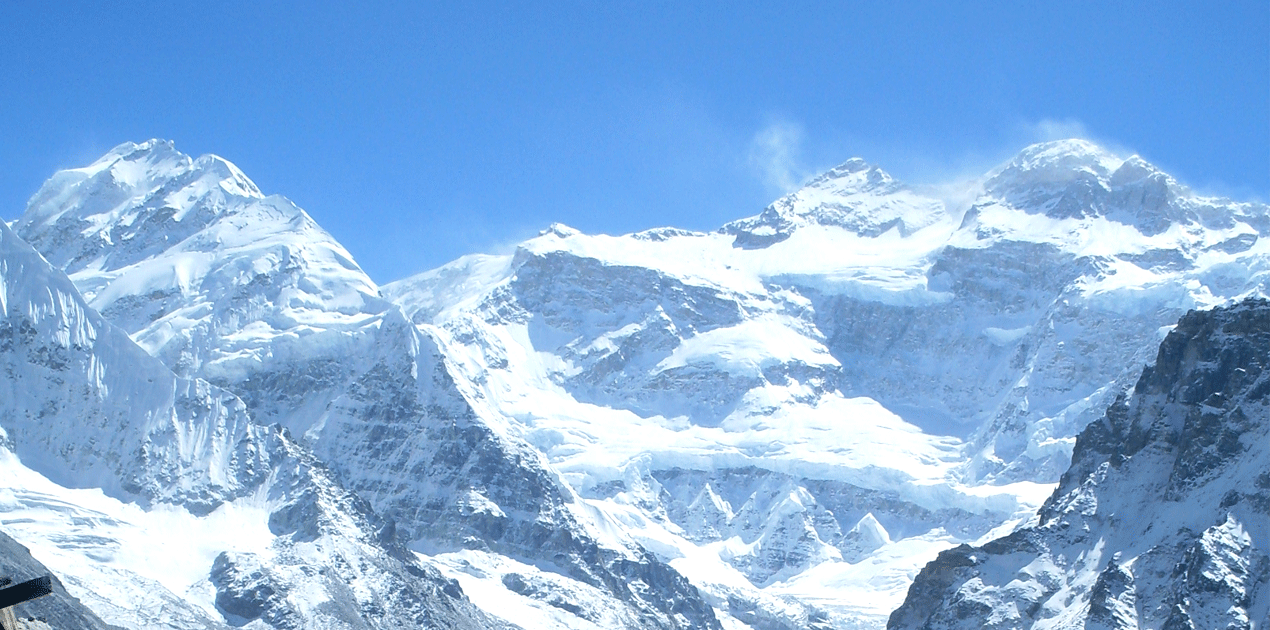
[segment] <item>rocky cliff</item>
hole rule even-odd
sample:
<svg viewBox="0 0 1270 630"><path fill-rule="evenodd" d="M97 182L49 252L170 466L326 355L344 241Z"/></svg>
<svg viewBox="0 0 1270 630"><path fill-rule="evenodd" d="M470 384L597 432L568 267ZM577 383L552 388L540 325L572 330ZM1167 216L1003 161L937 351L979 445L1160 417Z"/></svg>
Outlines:
<svg viewBox="0 0 1270 630"><path fill-rule="evenodd" d="M919 574L902 606L892 614L887 628L1160 628L1251 628L1270 623L1270 472L1270 301L1249 300L1230 307L1186 314L1162 342L1154 364L1144 369L1141 378L1078 436L1071 466L1033 525L979 547L965 545L942 553Z"/></svg>

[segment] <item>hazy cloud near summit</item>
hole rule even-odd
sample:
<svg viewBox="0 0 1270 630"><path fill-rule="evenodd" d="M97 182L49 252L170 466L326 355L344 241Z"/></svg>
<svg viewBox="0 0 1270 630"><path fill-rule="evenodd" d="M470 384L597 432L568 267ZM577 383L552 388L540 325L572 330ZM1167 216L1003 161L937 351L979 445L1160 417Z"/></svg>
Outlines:
<svg viewBox="0 0 1270 630"><path fill-rule="evenodd" d="M1026 123L1022 125L1024 139L1026 144L1075 138L1087 140L1123 158L1138 154L1133 149L1113 139L1099 136L1094 133L1081 121L1071 118L1060 119L1044 118L1037 121Z"/></svg>
<svg viewBox="0 0 1270 630"><path fill-rule="evenodd" d="M1054 119L1046 118L1035 122L1023 124L1029 142L1042 142L1068 139L1073 138L1090 139L1091 135L1083 122L1073 119Z"/></svg>
<svg viewBox="0 0 1270 630"><path fill-rule="evenodd" d="M797 190L808 175L800 162L803 138L802 126L786 120L776 120L755 134L751 141L748 156L748 163L759 175L763 183L784 194Z"/></svg>
<svg viewBox="0 0 1270 630"><path fill-rule="evenodd" d="M898 142L889 138L863 137L824 137L810 132L797 122L777 117L752 135L749 141L745 161L752 174L774 194L783 195L797 190L814 176L851 157L860 157L882 168L906 183L927 188L929 193L941 196L953 189L960 195L986 174L1006 163L1027 146L1037 143L1075 138L1088 140L1123 158L1138 153L1118 141L1097 135L1081 120L1074 118L1050 118L1004 121L995 130L995 140L979 146L954 148L926 145L920 142Z"/></svg>

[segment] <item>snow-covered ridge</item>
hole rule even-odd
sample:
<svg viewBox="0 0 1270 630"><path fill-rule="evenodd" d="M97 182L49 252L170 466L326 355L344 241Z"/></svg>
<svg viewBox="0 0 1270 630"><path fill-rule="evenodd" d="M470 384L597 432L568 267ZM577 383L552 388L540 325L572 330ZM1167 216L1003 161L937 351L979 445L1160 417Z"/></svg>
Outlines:
<svg viewBox="0 0 1270 630"><path fill-rule="evenodd" d="M89 167L58 172L34 197L14 228L55 266L66 271L94 308L108 315L140 344L180 374L197 374L211 378L230 378L297 337L354 328L385 307L377 298L378 288L354 262L351 255L305 213L281 196L266 196L234 165L216 156L189 157L177 152L171 142L152 140L142 144L122 144Z"/></svg>
<svg viewBox="0 0 1270 630"><path fill-rule="evenodd" d="M791 309L814 312L812 326L792 327L815 346L836 337L849 346L859 344L845 333L862 314L826 313L852 304L895 319L941 319L946 311L960 324L929 323L956 348L977 337L993 347L974 350L990 363L977 370L980 381L1015 348L1037 349L1038 337L1065 348L1072 342L1051 331L1066 303L1078 314L1088 308L1110 319L1141 319L1142 313L1163 307L1171 310L1142 322L1133 344L1148 353L1156 330L1185 309L1235 299L1261 286L1267 249L1259 240L1267 219L1266 206L1195 197L1136 156L1124 160L1082 140L1029 146L1019 157L985 177L989 184L963 215L952 214L940 199L923 197L861 160L852 160L769 207L758 217L729 224L716 234L643 233L624 237L588 236L566 228L555 228L524 244L514 258L481 258L479 272L462 263L386 286L385 295L402 304L417 322L448 318L461 301L470 310L502 283L516 284L517 270L543 257L569 256L608 269L653 269L667 279L738 298L749 315ZM974 395L974 399L913 400L910 392L897 401L889 390L906 382L918 390L947 390L948 380L964 374L952 358L941 368L957 372L895 379L895 384L867 383L889 375L871 369L852 390L900 408L918 408L914 418L944 417L968 427L989 424L993 399L1008 391L1021 373ZM1164 181L1171 191L1161 215L1175 218L1163 232L1137 221L1155 181ZM1022 204L1014 189L1069 204L1086 203L1079 212L1050 216L1040 207ZM1037 439L1031 459L1039 459L1049 439L1068 444L1083 420L1075 419ZM1089 375L1081 395L1065 394L1068 405L1079 402L1116 376L1110 363ZM884 230L863 230L850 220L873 218L879 208L892 212ZM615 344L618 325L585 345L589 352ZM913 345L914 362L928 363L923 345ZM829 352L838 362L855 352L846 347ZM463 294L443 307L434 294ZM1100 195L1084 198L1091 177ZM1043 411L1052 418L1064 408L1050 406ZM1107 358L1124 364L1118 350ZM907 212L919 218L894 222ZM1053 357L1065 364L1077 357ZM1056 476L1064 463L1047 473ZM863 349L867 360L876 350Z"/></svg>

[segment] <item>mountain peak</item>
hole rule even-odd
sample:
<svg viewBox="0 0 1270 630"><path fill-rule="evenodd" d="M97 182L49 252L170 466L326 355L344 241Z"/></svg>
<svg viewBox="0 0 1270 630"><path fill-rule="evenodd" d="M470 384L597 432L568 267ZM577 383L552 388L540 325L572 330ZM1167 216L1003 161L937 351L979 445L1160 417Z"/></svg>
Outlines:
<svg viewBox="0 0 1270 630"><path fill-rule="evenodd" d="M256 185L235 165L222 157L212 154L205 154L194 158L176 149L174 141L162 139L151 139L140 143L126 142L118 145L87 167L65 171L92 176L108 170L115 183L139 187L190 174L198 174L193 179L212 179L215 183L224 182L242 196L259 197L263 196Z"/></svg>
<svg viewBox="0 0 1270 630"><path fill-rule="evenodd" d="M808 225L833 226L864 236L875 237L894 229L905 236L939 222L946 214L944 205L941 201L918 194L880 168L858 157L844 162L815 178L802 188L775 201L757 216L728 223L721 228L722 232L735 235L734 246L747 249L764 248L787 239L796 230Z"/></svg>
<svg viewBox="0 0 1270 630"><path fill-rule="evenodd" d="M138 161L149 156L157 155L164 156L181 154L175 148L175 143L170 140L153 138L140 143L126 142L117 145L85 169L91 169L95 166L107 166L121 160L128 161Z"/></svg>
<svg viewBox="0 0 1270 630"><path fill-rule="evenodd" d="M203 315L223 316L208 306L225 295L242 296L246 286L261 292L268 307L253 310L261 320L259 344L294 327L339 327L382 309L377 288L352 259L351 255L298 207L279 195L265 197L248 177L229 161L211 154L192 159L176 150L170 141L121 144L87 168L60 171L44 184L12 229L43 254L49 262L69 275L94 309L110 312L115 321L153 352L180 370L193 369L216 353L195 356L185 352L190 338L207 334ZM233 339L234 351L224 355L250 358L241 335ZM186 311L200 313L199 317L186 317ZM138 289L146 298L132 299Z"/></svg>
<svg viewBox="0 0 1270 630"><path fill-rule="evenodd" d="M898 189L901 185L889 173L859 157L853 157L809 181L803 189L825 189L844 194L857 193L869 193L884 194Z"/></svg>
<svg viewBox="0 0 1270 630"><path fill-rule="evenodd" d="M29 207L36 207L40 199L47 196L49 185L55 183L60 187L77 184L86 180L95 180L104 185L127 188L142 186L158 174L178 172L189 169L192 162L189 157L176 150L173 141L152 139L141 143L126 142L116 146L88 166L60 171L30 200Z"/></svg>
<svg viewBox="0 0 1270 630"><path fill-rule="evenodd" d="M989 174L984 189L995 198L1013 207L1059 219L1102 216L1134 227L1145 234L1158 234L1175 222L1194 220L1176 201L1190 194L1172 178L1139 156L1121 157L1087 140L1070 139L1030 145L1010 161Z"/></svg>
<svg viewBox="0 0 1270 630"><path fill-rule="evenodd" d="M1088 140L1073 138L1039 143L1028 146L1007 163L990 175L990 180L1011 179L1018 178L1029 184L1042 183L1048 181L1068 181L1084 174L1091 174L1100 179L1106 179L1126 161Z"/></svg>
<svg viewBox="0 0 1270 630"><path fill-rule="evenodd" d="M547 228L539 232L539 236L555 236L561 238L568 238L580 234L580 231L565 224L558 222L554 222Z"/></svg>
<svg viewBox="0 0 1270 630"><path fill-rule="evenodd" d="M62 170L49 179L29 201L26 211L17 222L18 230L27 233L32 226L51 227L62 221L85 221L94 226L133 222L124 211L139 208L184 208L206 200L202 205L226 207L225 197L260 199L264 194L238 167L218 156L204 155L195 159L177 150L172 141L152 139L141 143L128 142L118 145L87 167ZM212 202L209 196L218 197L220 201Z"/></svg>

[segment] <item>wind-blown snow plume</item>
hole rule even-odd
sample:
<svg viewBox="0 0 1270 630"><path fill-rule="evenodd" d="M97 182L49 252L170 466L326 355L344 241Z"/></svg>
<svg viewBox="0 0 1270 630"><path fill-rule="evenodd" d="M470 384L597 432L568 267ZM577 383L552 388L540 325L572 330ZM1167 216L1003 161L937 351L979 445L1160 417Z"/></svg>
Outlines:
<svg viewBox="0 0 1270 630"><path fill-rule="evenodd" d="M797 189L805 178L800 160L801 155L803 131L799 125L786 121L776 121L756 133L751 141L748 159L750 166L756 170L761 177L764 184L782 193L787 193Z"/></svg>

